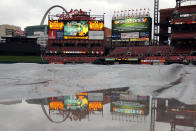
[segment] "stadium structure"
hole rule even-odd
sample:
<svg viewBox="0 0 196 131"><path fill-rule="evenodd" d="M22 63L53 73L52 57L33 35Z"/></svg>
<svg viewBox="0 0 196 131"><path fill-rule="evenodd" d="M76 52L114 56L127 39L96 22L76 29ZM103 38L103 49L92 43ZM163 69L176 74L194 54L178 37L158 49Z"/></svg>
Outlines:
<svg viewBox="0 0 196 131"><path fill-rule="evenodd" d="M59 7L64 10L64 14L49 15L49 37L45 53L43 58L50 63L87 62L91 62L104 64L123 63L160 64L167 63L165 64L176 63L196 63L196 22L195 18L196 14L196 5L182 5L190 0L176 0L176 8L163 9L159 10L159 0L154 0L154 28L152 28L152 19L149 14L149 9L141 9L133 10L133 9L122 11L115 11L112 20L112 27L111 31L104 27L104 15L91 15L90 12L86 12L81 10L72 10L68 12L61 6L55 6L50 8L50 10L55 7ZM44 15L44 16L45 18L48 12ZM153 37L151 36L153 29ZM112 34L107 35L108 32Z"/></svg>
<svg viewBox="0 0 196 131"><path fill-rule="evenodd" d="M45 61L46 60L50 63L56 63L83 62L91 62L103 56L104 56L105 52L104 29L104 15L91 15L90 12L86 12L81 10L72 10L72 8L69 12L65 11L61 14L57 15L48 15L48 18L49 32L47 45L44 57Z"/></svg>

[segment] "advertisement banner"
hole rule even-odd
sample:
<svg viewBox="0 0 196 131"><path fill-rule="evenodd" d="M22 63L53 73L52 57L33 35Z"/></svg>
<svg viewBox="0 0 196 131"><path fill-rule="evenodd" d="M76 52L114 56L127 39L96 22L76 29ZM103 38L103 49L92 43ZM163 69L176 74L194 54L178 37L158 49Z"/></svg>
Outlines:
<svg viewBox="0 0 196 131"><path fill-rule="evenodd" d="M56 21L51 20L50 22L49 20L49 29L62 30L63 30L64 26L64 23L61 21L54 20Z"/></svg>
<svg viewBox="0 0 196 131"><path fill-rule="evenodd" d="M48 39L56 39L56 30L49 30L49 32Z"/></svg>
<svg viewBox="0 0 196 131"><path fill-rule="evenodd" d="M56 39L60 39L60 40L64 39L64 31L56 31Z"/></svg>
<svg viewBox="0 0 196 131"><path fill-rule="evenodd" d="M103 103L101 102L89 102L89 110L92 111L103 111Z"/></svg>
<svg viewBox="0 0 196 131"><path fill-rule="evenodd" d="M121 39L121 34L119 33L114 33L116 34L112 33L112 38L113 40L117 40Z"/></svg>
<svg viewBox="0 0 196 131"><path fill-rule="evenodd" d="M66 21L64 27L64 38L67 39L81 39L85 38L83 39L88 39L88 22L86 21Z"/></svg>
<svg viewBox="0 0 196 131"><path fill-rule="evenodd" d="M64 108L64 103L61 101L52 101L54 102L50 102L49 105L49 109L52 110L63 110Z"/></svg>
<svg viewBox="0 0 196 131"><path fill-rule="evenodd" d="M113 20L112 23L112 31L115 32L135 32L140 31L147 32L151 30L151 25L152 21L150 17L145 17L141 18L133 18L123 19Z"/></svg>
<svg viewBox="0 0 196 131"><path fill-rule="evenodd" d="M149 38L150 34L149 36L149 32L140 32L139 36L141 37L139 38Z"/></svg>
<svg viewBox="0 0 196 131"><path fill-rule="evenodd" d="M89 40L103 40L104 38L104 31L89 31Z"/></svg>
<svg viewBox="0 0 196 131"><path fill-rule="evenodd" d="M131 38L130 41L149 41L149 38Z"/></svg>
<svg viewBox="0 0 196 131"><path fill-rule="evenodd" d="M89 30L92 31L103 31L104 29L104 22L102 21L97 21L93 20L95 21L89 21Z"/></svg>
<svg viewBox="0 0 196 131"><path fill-rule="evenodd" d="M112 112L120 113L129 114L145 115L147 112L145 112L146 108L145 110L145 105L138 102L124 101L116 101L111 103Z"/></svg>
<svg viewBox="0 0 196 131"><path fill-rule="evenodd" d="M133 32L129 33L121 33L121 39L132 38L139 38L139 32Z"/></svg>

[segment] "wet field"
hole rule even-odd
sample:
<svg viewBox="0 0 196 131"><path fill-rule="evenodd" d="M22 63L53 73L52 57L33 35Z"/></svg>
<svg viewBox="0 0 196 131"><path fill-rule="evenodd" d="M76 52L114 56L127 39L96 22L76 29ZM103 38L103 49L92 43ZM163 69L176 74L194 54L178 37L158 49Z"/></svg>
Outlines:
<svg viewBox="0 0 196 131"><path fill-rule="evenodd" d="M11 65L0 65L0 90L0 130L5 131L14 131L38 130L42 131L65 130L74 130L111 130L115 131L119 130L144 131L166 131L171 130L194 131L196 121L195 82L195 67L191 66L177 65L164 66L162 65L151 66L135 65L126 65L98 66L85 64L83 65L49 65L27 64L15 64Z"/></svg>

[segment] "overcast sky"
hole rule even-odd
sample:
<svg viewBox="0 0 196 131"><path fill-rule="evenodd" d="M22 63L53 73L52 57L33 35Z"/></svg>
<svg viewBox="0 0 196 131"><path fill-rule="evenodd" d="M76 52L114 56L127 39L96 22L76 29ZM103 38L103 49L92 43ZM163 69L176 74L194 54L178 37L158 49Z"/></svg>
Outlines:
<svg viewBox="0 0 196 131"><path fill-rule="evenodd" d="M69 11L72 7L72 9L82 9L86 11L90 10L91 9L92 14L101 14L106 13L105 16L105 26L111 28L111 18L114 11L115 10L124 10L133 9L146 8L150 8L151 12L152 15L153 13L153 7L154 3L152 2L155 0L1 0L0 7L0 24L8 24L15 25L19 26L23 28L27 26L35 25L39 25L44 14L48 9L49 8L54 5L60 5L64 7L64 8ZM160 0L160 8L171 8L175 6L175 0ZM57 12L61 13L62 11L63 10L57 8L52 10L51 13ZM47 21L45 21L45 24L47 24Z"/></svg>

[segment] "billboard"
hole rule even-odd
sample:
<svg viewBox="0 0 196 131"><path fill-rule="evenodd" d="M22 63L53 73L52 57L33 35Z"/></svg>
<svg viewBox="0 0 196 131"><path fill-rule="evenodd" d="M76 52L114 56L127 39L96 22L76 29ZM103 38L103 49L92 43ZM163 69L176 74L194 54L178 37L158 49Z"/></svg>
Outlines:
<svg viewBox="0 0 196 131"><path fill-rule="evenodd" d="M101 102L89 102L89 110L92 111L103 111L103 103Z"/></svg>
<svg viewBox="0 0 196 131"><path fill-rule="evenodd" d="M64 39L88 39L88 22L86 21L65 21L64 28Z"/></svg>
<svg viewBox="0 0 196 131"><path fill-rule="evenodd" d="M150 37L150 33L148 32L140 32L139 35L140 38L149 38Z"/></svg>
<svg viewBox="0 0 196 131"><path fill-rule="evenodd" d="M112 38L113 40L117 40L121 39L121 34L119 33L112 33Z"/></svg>
<svg viewBox="0 0 196 131"><path fill-rule="evenodd" d="M95 21L89 21L89 30L92 31L103 31L104 29L104 22L103 21L99 21L93 20Z"/></svg>
<svg viewBox="0 0 196 131"><path fill-rule="evenodd" d="M49 29L62 30L63 30L64 26L64 22L62 21L61 21L53 20L55 21L51 20L49 22Z"/></svg>
<svg viewBox="0 0 196 131"><path fill-rule="evenodd" d="M111 108L112 112L118 113L129 114L143 115L147 115L148 113L148 111L145 111L146 106L144 106L146 105L138 102L126 101L115 101L111 103Z"/></svg>
<svg viewBox="0 0 196 131"><path fill-rule="evenodd" d="M104 38L104 31L89 31L89 40L103 40Z"/></svg>
<svg viewBox="0 0 196 131"><path fill-rule="evenodd" d="M64 31L56 31L56 39L62 40L63 38L64 40Z"/></svg>
<svg viewBox="0 0 196 131"><path fill-rule="evenodd" d="M49 30L48 39L56 39L56 30Z"/></svg>
<svg viewBox="0 0 196 131"><path fill-rule="evenodd" d="M49 103L49 109L52 110L63 110L64 108L64 103L61 101L53 101Z"/></svg>
<svg viewBox="0 0 196 131"><path fill-rule="evenodd" d="M134 38L139 38L139 32L133 32L129 33L121 33L121 39Z"/></svg>
<svg viewBox="0 0 196 131"><path fill-rule="evenodd" d="M144 17L142 18L130 18L124 19L112 20L112 32L138 32L136 31L140 32L143 31L141 32L146 32L151 30L151 23L152 21L150 17Z"/></svg>
<svg viewBox="0 0 196 131"><path fill-rule="evenodd" d="M149 41L149 38L131 38L130 41L135 41L133 42L140 41Z"/></svg>

